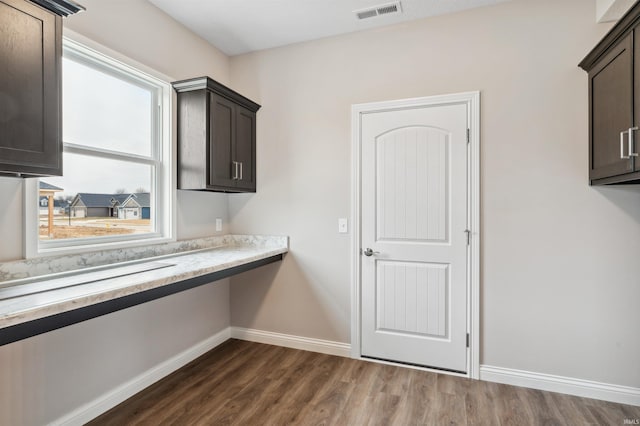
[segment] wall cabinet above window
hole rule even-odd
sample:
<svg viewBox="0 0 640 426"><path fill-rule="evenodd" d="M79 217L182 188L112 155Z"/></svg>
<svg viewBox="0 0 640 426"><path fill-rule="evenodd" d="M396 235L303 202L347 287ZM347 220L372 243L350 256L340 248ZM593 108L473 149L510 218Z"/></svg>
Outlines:
<svg viewBox="0 0 640 426"><path fill-rule="evenodd" d="M587 71L589 84L589 180L591 185L640 183L640 101L640 1L620 20L580 64L581 68Z"/></svg>
<svg viewBox="0 0 640 426"><path fill-rule="evenodd" d="M60 87L61 83L62 23L61 15L65 16L82 8L68 0L39 0L35 2L23 0L0 0L0 175L17 176L58 176L62 174L61 107Z"/></svg>
<svg viewBox="0 0 640 426"><path fill-rule="evenodd" d="M178 98L178 189L226 192L256 192L256 114L260 105L207 77L202 77L173 83Z"/></svg>

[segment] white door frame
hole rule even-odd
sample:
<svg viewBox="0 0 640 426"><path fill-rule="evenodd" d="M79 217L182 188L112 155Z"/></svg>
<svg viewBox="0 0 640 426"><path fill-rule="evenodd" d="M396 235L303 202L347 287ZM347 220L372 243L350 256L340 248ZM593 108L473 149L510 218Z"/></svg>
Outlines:
<svg viewBox="0 0 640 426"><path fill-rule="evenodd" d="M470 339L467 357L467 377L478 379L480 363L479 356L480 265L480 116L480 91L462 93L352 105L352 141L351 212L352 234L350 251L351 257L351 352L352 358L361 358L361 291L360 286L361 272L360 268L361 212L361 120L362 114L434 105L467 104L469 128L468 175L468 210L471 228L470 255L468 260L467 299L467 329L470 334Z"/></svg>

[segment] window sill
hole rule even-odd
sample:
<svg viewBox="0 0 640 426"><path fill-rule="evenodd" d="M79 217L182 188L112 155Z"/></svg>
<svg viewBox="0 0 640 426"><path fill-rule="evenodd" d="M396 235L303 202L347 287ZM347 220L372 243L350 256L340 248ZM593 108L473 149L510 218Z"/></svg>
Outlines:
<svg viewBox="0 0 640 426"><path fill-rule="evenodd" d="M0 345L6 344L102 315L212 282L269 263L281 260L288 251L288 237L262 237L229 235L222 237L185 241L145 249L156 254L149 256L140 256L142 248L125 252L118 250L113 253L102 252L101 257L94 254L71 256L71 262L83 257L85 262L100 260L95 257L118 259L110 263L110 268L122 267L122 257L137 256L140 262L160 262L172 264L162 268L97 280L77 285L38 292L3 299L2 293L9 294L10 285L21 280L47 285L56 280L69 281L59 277L74 268L64 268L59 259L47 258L0 264L0 278L4 277L5 281L0 281L0 298ZM80 277L84 274L95 274L91 267L100 265L85 263L90 271L75 269L74 277ZM49 264L50 274L36 274L37 270L42 270L44 262ZM32 262L36 264L31 270L32 276L27 276L21 268L29 267Z"/></svg>
<svg viewBox="0 0 640 426"><path fill-rule="evenodd" d="M142 236L138 239L132 240L105 242L99 242L92 244L69 246L60 246L56 247L55 244L41 244L36 254L28 258L33 259L44 257L79 254L94 251L101 251L119 249L125 250L131 248L139 247L143 246L146 247L159 244L175 242L175 239L157 236L159 234L148 234L148 236Z"/></svg>

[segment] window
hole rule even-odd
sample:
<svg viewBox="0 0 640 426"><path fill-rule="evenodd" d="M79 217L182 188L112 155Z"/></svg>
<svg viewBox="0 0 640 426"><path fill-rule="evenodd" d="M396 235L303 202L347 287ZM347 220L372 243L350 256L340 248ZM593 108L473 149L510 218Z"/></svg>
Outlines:
<svg viewBox="0 0 640 426"><path fill-rule="evenodd" d="M38 210L33 226L27 225L27 256L50 251L57 252L90 247L105 248L147 243L151 240L164 240L172 238L172 185L170 121L170 85L164 81L65 38L63 45L62 85L63 89L63 176L42 178L29 183L29 200L36 200L32 206Z"/></svg>

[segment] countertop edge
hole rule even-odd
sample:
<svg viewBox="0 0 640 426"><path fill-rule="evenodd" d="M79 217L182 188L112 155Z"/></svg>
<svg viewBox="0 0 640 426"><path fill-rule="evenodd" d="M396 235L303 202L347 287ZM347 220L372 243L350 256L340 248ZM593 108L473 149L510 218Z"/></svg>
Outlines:
<svg viewBox="0 0 640 426"><path fill-rule="evenodd" d="M211 265L183 270L174 275L170 269L160 278L138 279L132 284L109 289L104 291L95 291L81 294L76 297L71 297L55 300L50 303L35 304L29 307L12 311L0 312L0 330L27 322L41 319L120 298L125 297L188 280L207 276L277 256L283 257L288 251L288 246L274 247L244 247L256 250L227 262L212 261ZM190 254L177 253L175 257L185 259ZM221 252L227 247L220 247L215 249ZM228 249L232 250L238 246L229 246ZM164 258L163 261L171 260L171 258ZM149 262L154 260L150 257Z"/></svg>
<svg viewBox="0 0 640 426"><path fill-rule="evenodd" d="M217 281L239 273L282 260L289 248L284 248L270 250L228 263L219 264L194 270L187 276L178 275L167 278L149 280L143 283L99 293L96 300L96 294L81 296L72 300L63 300L47 305L35 306L30 309L19 312L11 313L0 319L0 346L44 333L114 312Z"/></svg>

